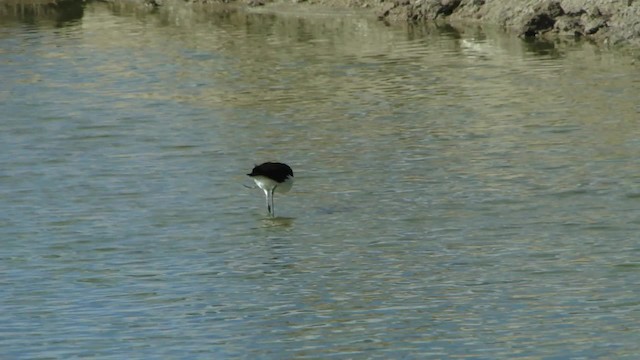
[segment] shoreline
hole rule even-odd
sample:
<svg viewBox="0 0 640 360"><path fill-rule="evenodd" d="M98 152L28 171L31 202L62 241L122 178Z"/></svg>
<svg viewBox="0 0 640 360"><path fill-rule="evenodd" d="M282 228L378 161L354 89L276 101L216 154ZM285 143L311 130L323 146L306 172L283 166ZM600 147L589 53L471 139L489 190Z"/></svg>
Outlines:
<svg viewBox="0 0 640 360"><path fill-rule="evenodd" d="M561 39L587 39L603 45L640 47L640 0L629 0L612 2L608 0L504 0L498 1L480 0L346 0L309 0L304 3L343 8L365 8L374 13L383 22L410 22L417 23L440 22L464 25L464 24L497 26L522 38ZM281 0L274 3L287 3L293 6L297 4ZM247 0L249 5L253 2L263 0Z"/></svg>
<svg viewBox="0 0 640 360"><path fill-rule="evenodd" d="M405 22L416 23L442 22L454 25L479 25L496 26L521 38L555 40L585 39L606 46L640 48L640 0L611 1L607 0L504 0L498 1L482 0L297 0L230 0L230 2L242 6L254 7L258 6L271 7L289 7L293 9L302 6L314 6L337 9L363 9L371 13L381 21L391 23ZM205 4L227 2L227 0L189 0L190 4ZM128 0L135 1L151 2L158 5L172 0Z"/></svg>
<svg viewBox="0 0 640 360"><path fill-rule="evenodd" d="M117 6L127 7L150 12L163 8L175 8L179 6L206 7L233 7L238 9L256 7L287 9L309 13L312 8L340 10L350 9L368 12L384 23L447 23L453 26L478 25L496 26L507 32L523 38L532 39L558 40L585 39L606 47L618 47L634 49L640 49L640 0L499 0L306 0L97 0ZM10 8L24 10L31 7L34 12L41 12L42 9L62 11L85 6L86 0L6 0L0 13L10 13Z"/></svg>

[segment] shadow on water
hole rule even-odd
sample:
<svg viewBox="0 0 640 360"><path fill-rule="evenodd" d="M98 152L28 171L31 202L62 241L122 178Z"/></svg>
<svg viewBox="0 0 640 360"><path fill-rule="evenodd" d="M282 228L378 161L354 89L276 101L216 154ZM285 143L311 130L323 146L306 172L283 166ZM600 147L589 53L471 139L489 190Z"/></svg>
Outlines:
<svg viewBox="0 0 640 360"><path fill-rule="evenodd" d="M0 18L3 22L9 20L15 20L29 24L45 24L52 21L54 27L62 27L70 25L79 20L84 16L85 2L81 1L63 1L41 0L26 1L14 0L9 0L0 5Z"/></svg>
<svg viewBox="0 0 640 360"><path fill-rule="evenodd" d="M277 216L275 217L266 217L262 219L262 227L266 228L279 227L284 228L288 228L292 226L294 222L295 218L291 217L283 217Z"/></svg>
<svg viewBox="0 0 640 360"><path fill-rule="evenodd" d="M428 37L439 36L444 36L451 39L460 39L461 35L460 30L453 26L449 24L437 23L409 23L407 26L407 40L411 41L424 39Z"/></svg>
<svg viewBox="0 0 640 360"><path fill-rule="evenodd" d="M523 45L527 51L533 54L538 56L542 56L554 59L560 58L563 54L559 50L555 42L549 40L543 39L537 39L523 39Z"/></svg>

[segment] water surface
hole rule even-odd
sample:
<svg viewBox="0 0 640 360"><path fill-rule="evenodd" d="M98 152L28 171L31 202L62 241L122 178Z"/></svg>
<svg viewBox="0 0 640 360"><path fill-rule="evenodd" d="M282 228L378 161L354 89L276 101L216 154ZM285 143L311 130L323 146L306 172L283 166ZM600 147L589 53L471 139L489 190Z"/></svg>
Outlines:
<svg viewBox="0 0 640 360"><path fill-rule="evenodd" d="M145 11L92 3L69 16L2 14L0 42L0 357L9 359L94 358L400 359L451 358L493 359L636 358L640 350L640 102L640 73L631 58L582 43L529 43L489 30L384 25L359 13L239 11L209 8ZM276 197L277 219L267 218L262 195L245 175L255 162L282 160L293 166L297 181L291 193Z"/></svg>

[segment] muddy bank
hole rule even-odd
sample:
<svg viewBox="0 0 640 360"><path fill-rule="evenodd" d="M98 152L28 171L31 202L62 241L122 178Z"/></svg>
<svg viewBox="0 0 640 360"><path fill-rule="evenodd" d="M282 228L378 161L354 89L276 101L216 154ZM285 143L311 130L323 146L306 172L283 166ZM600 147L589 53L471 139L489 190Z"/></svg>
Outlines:
<svg viewBox="0 0 640 360"><path fill-rule="evenodd" d="M159 8L174 8L178 6L199 6L220 5L238 7L274 6L295 8L302 5L307 6L316 5L335 8L367 8L382 21L389 22L407 21L412 22L449 22L453 24L473 23L497 25L522 37L529 38L587 38L603 44L614 45L622 45L640 48L640 0L98 0L121 6L125 4L149 11L153 11ZM69 5L82 6L87 0L0 0L0 4L4 3L4 8L0 6L0 13L12 12L7 7L19 8L21 12L30 5L50 8L57 7L69 9ZM75 15L82 12L76 9Z"/></svg>
<svg viewBox="0 0 640 360"><path fill-rule="evenodd" d="M587 38L603 44L614 45L628 45L640 48L640 0L479 0L187 0L191 3L235 2L249 6L258 6L285 5L294 7L300 4L336 7L367 8L376 14L381 21L396 22L400 21L421 22L443 21L453 23L477 23L497 25L524 38L544 37ZM145 2L160 6L169 0L131 0Z"/></svg>
<svg viewBox="0 0 640 360"><path fill-rule="evenodd" d="M562 36L590 38L603 43L612 44L624 44L640 46L640 1L628 0L505 0L498 1L483 0L395 0L379 12L380 18L395 21L401 19L412 21L431 21L438 20L479 22L499 25L524 37L547 37Z"/></svg>
<svg viewBox="0 0 640 360"><path fill-rule="evenodd" d="M383 21L394 22L401 21L420 22L443 21L454 23L480 23L497 25L522 37L541 37L550 38L557 37L588 38L604 44L615 45L629 45L640 48L640 0L482 0L272 0L281 5L285 3L295 6L301 3L337 7L350 7L369 8ZM249 6L271 5L269 0L238 0ZM220 0L189 0L197 3L218 1ZM144 0L148 1L164 1L162 0Z"/></svg>

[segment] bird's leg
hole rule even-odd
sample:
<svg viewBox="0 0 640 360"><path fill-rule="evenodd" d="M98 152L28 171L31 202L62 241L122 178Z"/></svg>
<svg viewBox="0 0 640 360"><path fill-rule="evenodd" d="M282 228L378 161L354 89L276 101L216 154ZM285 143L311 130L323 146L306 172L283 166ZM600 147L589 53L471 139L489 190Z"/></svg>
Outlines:
<svg viewBox="0 0 640 360"><path fill-rule="evenodd" d="M271 216L271 207L270 194L269 190L264 189L265 196L267 209L268 209L268 212Z"/></svg>
<svg viewBox="0 0 640 360"><path fill-rule="evenodd" d="M274 199L274 195L275 187L271 190L270 195L270 201L271 199L270 208L271 216L274 217L275 217Z"/></svg>

